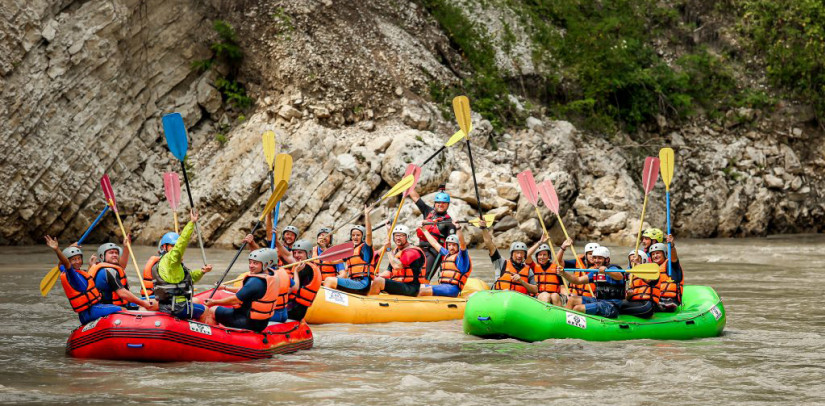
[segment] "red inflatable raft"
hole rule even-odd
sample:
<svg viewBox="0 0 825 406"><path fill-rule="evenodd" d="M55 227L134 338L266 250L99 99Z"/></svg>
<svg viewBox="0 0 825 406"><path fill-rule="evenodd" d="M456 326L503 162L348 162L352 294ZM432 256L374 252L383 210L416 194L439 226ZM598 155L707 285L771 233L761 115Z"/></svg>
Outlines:
<svg viewBox="0 0 825 406"><path fill-rule="evenodd" d="M261 333L239 329L211 326L198 322L178 319L164 313L150 312L123 311L93 321L74 330L67 341L66 351L71 357L155 362L206 361L228 362L269 358L276 354L283 354L311 348L313 344L313 334L304 321L271 325Z"/></svg>

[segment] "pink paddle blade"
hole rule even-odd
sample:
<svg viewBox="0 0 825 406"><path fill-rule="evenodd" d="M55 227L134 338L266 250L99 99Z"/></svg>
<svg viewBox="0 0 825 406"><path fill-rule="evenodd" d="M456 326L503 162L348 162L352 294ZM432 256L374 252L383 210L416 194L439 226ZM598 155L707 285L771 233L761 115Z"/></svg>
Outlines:
<svg viewBox="0 0 825 406"><path fill-rule="evenodd" d="M544 203L553 213L558 214L559 212L559 205L558 196L552 183L549 179L545 180L538 185L538 192Z"/></svg>
<svg viewBox="0 0 825 406"><path fill-rule="evenodd" d="M653 188L658 178L660 163L659 159L654 157L647 157L645 161L642 180L645 194L649 193Z"/></svg>
<svg viewBox="0 0 825 406"><path fill-rule="evenodd" d="M405 177L411 174L414 176L414 181L411 187L406 190L403 194L403 198L404 197L408 196L409 190L415 188L419 180L421 172L421 168L414 164L409 164L405 172Z"/></svg>
<svg viewBox="0 0 825 406"><path fill-rule="evenodd" d="M168 172L163 174L164 185L164 189L165 195L173 211L177 209L180 202L181 195L180 182L179 175L175 172Z"/></svg>
<svg viewBox="0 0 825 406"><path fill-rule="evenodd" d="M533 176L532 172L528 169L517 175L517 179L523 193L528 200L532 205L537 206L538 202L538 196L536 183Z"/></svg>
<svg viewBox="0 0 825 406"><path fill-rule="evenodd" d="M353 256L354 244L352 241L351 241L331 247L315 258L322 259L328 261L335 261L345 259Z"/></svg>
<svg viewBox="0 0 825 406"><path fill-rule="evenodd" d="M116 214L118 211L116 206L116 202L109 176L106 173L101 179L101 184L107 204L111 204L110 205L112 209Z"/></svg>

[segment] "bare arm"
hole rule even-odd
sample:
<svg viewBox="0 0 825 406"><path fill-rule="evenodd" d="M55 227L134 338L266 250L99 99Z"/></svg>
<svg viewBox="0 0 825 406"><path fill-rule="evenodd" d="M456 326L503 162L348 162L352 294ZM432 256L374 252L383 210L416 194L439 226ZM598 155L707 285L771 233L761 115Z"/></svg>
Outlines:
<svg viewBox="0 0 825 406"><path fill-rule="evenodd" d="M463 225L457 223L457 222L453 222L456 228L456 235L458 236L459 242L459 249L462 250L466 250L467 248L466 242L463 233L462 228L463 230Z"/></svg>
<svg viewBox="0 0 825 406"><path fill-rule="evenodd" d="M540 246L545 243L549 240L549 236L547 234L543 234L543 237L540 239L528 250L525 262L529 264L533 262L532 260L533 256Z"/></svg>
<svg viewBox="0 0 825 406"><path fill-rule="evenodd" d="M144 300L136 296L127 289L121 288L114 292L121 298L125 300L130 303L133 303L150 310L157 310L157 304L152 300Z"/></svg>
<svg viewBox="0 0 825 406"><path fill-rule="evenodd" d="M370 206L365 205L365 209L364 213L365 217L365 226L366 232L365 236L364 241L367 245L372 246L372 229L370 216L371 210Z"/></svg>
<svg viewBox="0 0 825 406"><path fill-rule="evenodd" d="M121 256L118 264L121 268L126 269L131 251L130 246L131 248L131 240L129 236L125 236L123 242L123 255Z"/></svg>
<svg viewBox="0 0 825 406"><path fill-rule="evenodd" d="M429 232L429 231L424 228L419 228L423 233L426 239L432 247L436 249L436 251L441 251L442 247L434 237Z"/></svg>
<svg viewBox="0 0 825 406"><path fill-rule="evenodd" d="M670 251L670 258L671 262L677 262L679 261L675 245L673 235L669 234L666 239L666 242L671 244Z"/></svg>
<svg viewBox="0 0 825 406"><path fill-rule="evenodd" d="M564 259L564 253L568 247L572 245L573 242L572 239L567 238L560 246L560 248L557 254L557 263L563 265Z"/></svg>
<svg viewBox="0 0 825 406"><path fill-rule="evenodd" d="M47 244L55 253L58 258L59 262L64 268L67 272L71 267L69 260L65 256L59 248L59 245L57 240L50 237L50 236L46 235L45 237Z"/></svg>
<svg viewBox="0 0 825 406"><path fill-rule="evenodd" d="M254 237L252 234L247 234L243 240L241 241L246 243L249 250L252 251L256 250L260 248L258 244L255 242Z"/></svg>
<svg viewBox="0 0 825 406"><path fill-rule="evenodd" d="M420 196L417 192L414 187L412 187L408 189L408 196L412 199L414 203L417 203L419 201L420 197Z"/></svg>
<svg viewBox="0 0 825 406"><path fill-rule="evenodd" d="M481 219L479 224L482 229L482 235L484 244L488 251L488 253L491 257L493 255L496 249L492 239L492 234L490 230L486 225L486 223Z"/></svg>

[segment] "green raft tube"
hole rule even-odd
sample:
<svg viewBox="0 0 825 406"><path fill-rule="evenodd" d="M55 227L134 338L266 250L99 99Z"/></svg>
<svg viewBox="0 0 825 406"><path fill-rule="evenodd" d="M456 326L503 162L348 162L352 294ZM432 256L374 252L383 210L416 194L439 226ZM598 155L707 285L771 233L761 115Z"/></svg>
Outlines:
<svg viewBox="0 0 825 406"><path fill-rule="evenodd" d="M577 312L548 304L514 291L480 291L473 294L466 304L463 324L465 333L485 338L513 338L530 342L549 339L574 338L592 341L604 341L645 339L678 340L719 336L722 332L726 323L726 313L720 298L712 288L705 286L684 286L683 304L675 313L656 313L649 320L621 314L616 320Z"/></svg>

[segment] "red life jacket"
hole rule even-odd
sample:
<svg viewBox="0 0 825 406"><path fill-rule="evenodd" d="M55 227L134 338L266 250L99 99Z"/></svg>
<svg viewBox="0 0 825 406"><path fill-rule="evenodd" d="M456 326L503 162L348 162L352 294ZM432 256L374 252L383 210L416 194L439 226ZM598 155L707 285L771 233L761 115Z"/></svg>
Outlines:
<svg viewBox="0 0 825 406"><path fill-rule="evenodd" d="M117 275L121 284L125 289L129 290L128 280L124 271L120 266L103 262L100 262L89 269L88 273L92 278L96 278L98 272L103 269L110 268L117 271ZM117 295L116 291L112 291L111 296L112 304L119 306L126 306L129 302Z"/></svg>
<svg viewBox="0 0 825 406"><path fill-rule="evenodd" d="M251 278L258 278L263 279L266 284L266 291L264 296L252 302L250 306L248 318L255 320L265 320L270 318L274 315L279 295L279 280L273 275L271 275L267 272L256 274L249 274L243 279L243 285Z"/></svg>
<svg viewBox="0 0 825 406"><path fill-rule="evenodd" d="M295 296L295 303L308 307L312 304L321 286L322 280L322 275L320 267L310 262L304 264L305 266L309 266L313 272L312 280L306 285L302 284L299 288ZM300 271L298 271L300 275Z"/></svg>
<svg viewBox="0 0 825 406"><path fill-rule="evenodd" d="M405 283L409 283L416 280L416 276L414 271L409 265L402 262L403 268L399 269L392 269L391 279L398 282ZM430 283L423 274L427 268L426 257L422 249L416 246L408 245L407 247L400 251L396 248L392 253L400 260L403 253L408 250L414 250L418 251L422 259L424 259L424 263L418 273L418 281L422 284Z"/></svg>
<svg viewBox="0 0 825 406"><path fill-rule="evenodd" d="M430 232L430 233L443 247L447 236L443 236L437 224L433 224L424 226L423 228ZM435 210L433 209L424 219L425 222L432 222L436 223L446 221L453 221L449 214L445 212L443 215L437 215ZM420 241L427 241L421 229L417 229L416 234Z"/></svg>
<svg viewBox="0 0 825 406"><path fill-rule="evenodd" d="M152 269L159 261L161 257L159 256L151 256L144 267L142 276L143 282L147 292L147 295L154 295L153 287L154 289L154 279L152 273Z"/></svg>
<svg viewBox="0 0 825 406"><path fill-rule="evenodd" d="M60 273L60 280L64 291L74 311L78 313L88 310L91 306L100 302L102 297L100 291L96 288L93 277L83 270L75 270L87 281L87 289L82 292L74 289L69 282L65 271Z"/></svg>
<svg viewBox="0 0 825 406"><path fill-rule="evenodd" d="M551 263L546 271L538 262L533 262L532 265L539 293L543 292L556 293L560 293L563 282L561 277L557 272L558 267L555 263Z"/></svg>
<svg viewBox="0 0 825 406"><path fill-rule="evenodd" d="M364 242L354 247L353 256L346 260L346 265L349 272L349 278L354 279L364 277L368 277L373 278L374 267L373 263L369 263L363 260L361 253ZM377 259L373 260L377 262Z"/></svg>
<svg viewBox="0 0 825 406"><path fill-rule="evenodd" d="M458 253L444 257L442 261L441 266L441 273L439 281L440 284L451 284L456 285L462 290L468 278L472 271L472 262L470 259L470 264L466 273L462 274L458 269L456 265L456 261L458 256Z"/></svg>
<svg viewBox="0 0 825 406"><path fill-rule="evenodd" d="M337 277L338 271L335 263L322 260L316 262L317 266L320 270L322 277L322 281L330 277ZM317 245L313 251L313 257L317 257L322 253Z"/></svg>
<svg viewBox="0 0 825 406"><path fill-rule="evenodd" d="M512 274L519 274L524 281L529 281L529 273L532 268L528 265L523 266L521 270L517 270L513 265L511 260L505 260L505 269L501 274L500 278L494 284L494 290L513 290L524 294L528 294L527 289L519 283L515 283L511 282L512 278Z"/></svg>

